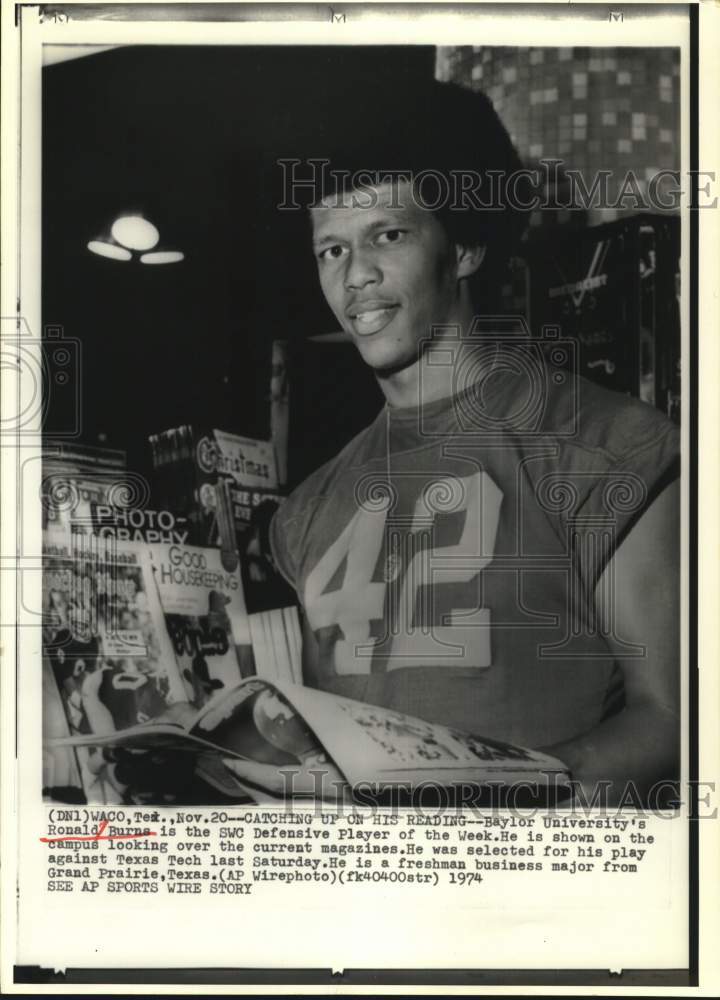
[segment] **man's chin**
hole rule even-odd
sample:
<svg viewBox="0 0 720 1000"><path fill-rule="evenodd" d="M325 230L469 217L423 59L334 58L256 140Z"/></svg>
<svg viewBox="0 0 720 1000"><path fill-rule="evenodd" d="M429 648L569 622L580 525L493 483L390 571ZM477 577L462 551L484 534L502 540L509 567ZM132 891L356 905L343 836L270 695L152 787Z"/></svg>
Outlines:
<svg viewBox="0 0 720 1000"><path fill-rule="evenodd" d="M388 378L415 364L419 356L419 349L404 350L396 343L389 342L378 335L377 339L353 337L353 341L365 364L372 369L378 378Z"/></svg>

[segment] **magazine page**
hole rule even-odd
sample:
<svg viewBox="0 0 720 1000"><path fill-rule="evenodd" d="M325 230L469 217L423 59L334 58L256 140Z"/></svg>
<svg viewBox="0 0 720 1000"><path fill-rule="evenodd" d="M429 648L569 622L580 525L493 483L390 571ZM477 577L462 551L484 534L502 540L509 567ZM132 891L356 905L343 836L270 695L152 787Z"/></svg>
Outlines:
<svg viewBox="0 0 720 1000"><path fill-rule="evenodd" d="M115 473L94 474L85 469L69 470L66 465L57 471L46 460L44 464L43 491L43 530L47 538L57 544L69 544L71 530L83 534L92 531L92 512L96 504L103 504L117 479Z"/></svg>
<svg viewBox="0 0 720 1000"><path fill-rule="evenodd" d="M543 787L567 775L567 768L562 762L548 755L452 729L393 711L305 687L278 684L278 688L300 713L322 742L352 785L435 782L451 784L465 780L480 784L496 781L511 783L531 779Z"/></svg>
<svg viewBox="0 0 720 1000"><path fill-rule="evenodd" d="M277 489L278 481L274 451L271 443L246 438L215 429L213 433L214 437L214 449L210 442L204 442L204 452L212 452L212 457L205 457L206 464L215 466L215 470L222 475L229 475L240 485L250 488L272 490Z"/></svg>
<svg viewBox="0 0 720 1000"><path fill-rule="evenodd" d="M217 545L225 549L231 536L239 539L250 528L254 509L264 501L282 502L283 497L279 492L273 443L201 426L182 425L149 436L155 470L156 493L164 505L187 518L190 530L190 542L199 545Z"/></svg>
<svg viewBox="0 0 720 1000"><path fill-rule="evenodd" d="M239 567L231 570L223 566L221 550L178 544L149 546L160 600L172 646L193 704L199 707L209 700L230 690L247 674L254 673L249 621L247 616Z"/></svg>
<svg viewBox="0 0 720 1000"><path fill-rule="evenodd" d="M102 540L73 534L71 546L55 544L55 539L49 535L44 554L43 593L44 622L43 644L73 732L108 733L158 717L174 702L187 700L186 690L181 677L160 606L149 551L141 544Z"/></svg>
<svg viewBox="0 0 720 1000"><path fill-rule="evenodd" d="M177 703L169 707L161 718L105 733L68 735L55 728L48 741L49 748L92 746L131 747L139 751L149 751L158 746L170 746L188 752L213 751L218 755L238 756L261 763L298 764L298 755L319 748L318 741L292 706L271 684L256 678L248 678L233 689L218 696L198 710L186 703Z"/></svg>
<svg viewBox="0 0 720 1000"><path fill-rule="evenodd" d="M203 793L192 790L192 774L210 782L211 786L225 795L233 788L245 790L250 786L279 798L291 798L296 792L306 797L316 791L313 781L286 781L282 772L302 772L304 779L313 768L321 770L344 787L345 779L308 723L278 687L258 678L248 678L228 692L219 693L199 711L184 703L172 704L160 719L110 732L71 736L58 731L45 743L48 754L77 749L79 753L107 748L129 751L135 757L122 756L127 779L123 791L129 800L136 798L141 790L133 783L130 771L138 777L152 756L154 766L161 761L168 773L156 777L155 785L144 783L142 795L144 803L161 804L167 801L171 785L175 801L187 801L189 796ZM180 789L170 773L179 769L185 774L185 789ZM249 763L248 767L238 773L233 770L233 759ZM326 710L333 706L324 702ZM238 782L242 774L246 782Z"/></svg>

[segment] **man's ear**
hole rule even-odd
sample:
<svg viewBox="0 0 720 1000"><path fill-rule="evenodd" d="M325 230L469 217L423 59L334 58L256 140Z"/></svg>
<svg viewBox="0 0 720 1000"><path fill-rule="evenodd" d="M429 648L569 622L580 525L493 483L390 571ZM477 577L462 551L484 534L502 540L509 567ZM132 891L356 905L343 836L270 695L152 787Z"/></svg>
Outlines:
<svg viewBox="0 0 720 1000"><path fill-rule="evenodd" d="M477 245L465 246L458 244L456 246L457 278L464 278L469 277L477 272L481 266L486 253L486 247L482 245Z"/></svg>

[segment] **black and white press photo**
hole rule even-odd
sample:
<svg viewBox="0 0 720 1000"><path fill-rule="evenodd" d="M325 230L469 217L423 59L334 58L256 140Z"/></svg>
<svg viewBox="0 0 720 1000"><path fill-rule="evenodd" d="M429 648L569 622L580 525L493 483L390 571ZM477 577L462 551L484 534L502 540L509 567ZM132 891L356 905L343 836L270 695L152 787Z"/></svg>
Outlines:
<svg viewBox="0 0 720 1000"><path fill-rule="evenodd" d="M699 765L699 716L714 694L698 667L698 442L706 308L707 222L716 192L698 126L700 36L697 5L409 4L97 4L18 8L16 150L4 221L16 248L3 290L3 373L15 414L0 442L17 521L13 700L17 755L19 918L15 982L45 981L41 967L66 968L63 981L123 983L125 964L208 986L198 970L233 969L229 983L259 984L251 970L318 969L317 986L369 984L372 970L439 985L515 985L521 969L538 985L697 985L697 848L714 796ZM174 950L151 953L151 914L161 915ZM119 929L131 914L136 932L129 952L120 954ZM92 947L62 929L92 919ZM30 927L61 928L42 950Z"/></svg>
<svg viewBox="0 0 720 1000"><path fill-rule="evenodd" d="M681 386L680 279L680 48L460 47L121 47L76 58L49 48L43 75L43 319L49 365L77 346L82 422L65 437L68 404L53 392L46 419L43 618L48 742L44 794L58 801L215 803L247 796L243 776L290 797L277 766L304 764L290 745L244 764L192 714L231 696L246 677L319 691L329 740L355 747L342 698L374 708L377 744L408 769L436 760L451 787L502 775L503 742L527 750L528 774L542 786L562 772L570 793L611 804L672 801L680 763L679 538ZM180 729L176 754L153 726L179 725L211 742L220 776L209 782ZM480 739L481 751L453 761L435 724ZM426 724L413 749L395 747L391 733L406 715ZM156 737L165 748L162 767L152 766ZM371 787L381 776L360 767L357 777Z"/></svg>

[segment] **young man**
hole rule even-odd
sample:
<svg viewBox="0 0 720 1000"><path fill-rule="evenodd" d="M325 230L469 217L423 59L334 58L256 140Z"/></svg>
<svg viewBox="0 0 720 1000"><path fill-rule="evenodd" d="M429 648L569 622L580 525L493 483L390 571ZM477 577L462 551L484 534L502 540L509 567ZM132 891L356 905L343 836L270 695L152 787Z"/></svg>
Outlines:
<svg viewBox="0 0 720 1000"><path fill-rule="evenodd" d="M358 184L327 192L311 207L312 237L322 291L336 318L376 377L387 403L375 421L295 491L273 519L271 541L276 564L297 592L306 615L305 680L309 685L490 737L548 750L563 760L590 796L597 782L611 782L610 802L622 798L630 781L643 798L656 782L676 778L679 728L679 613L677 429L649 406L603 390L544 363L537 342L502 333L502 322L479 322L471 287L491 264L514 217L510 209L491 218L466 203L427 207L417 170L402 180L379 171ZM500 171L517 163L506 135L489 105L478 98L478 135L503 155ZM441 106L456 95L437 85Z"/></svg>

